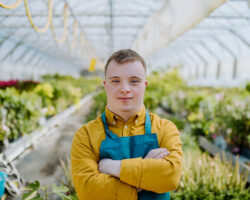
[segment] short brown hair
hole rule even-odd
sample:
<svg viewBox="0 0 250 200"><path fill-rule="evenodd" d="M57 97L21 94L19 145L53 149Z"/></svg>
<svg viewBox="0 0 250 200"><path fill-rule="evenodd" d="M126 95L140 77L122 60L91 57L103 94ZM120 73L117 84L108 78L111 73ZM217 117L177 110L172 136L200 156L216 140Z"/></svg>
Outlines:
<svg viewBox="0 0 250 200"><path fill-rule="evenodd" d="M130 49L122 49L113 53L109 58L106 63L105 68L105 77L106 75L107 69L110 62L113 60L117 63L119 64L128 63L126 62L140 61L142 64L146 72L146 65L144 59L136 52Z"/></svg>

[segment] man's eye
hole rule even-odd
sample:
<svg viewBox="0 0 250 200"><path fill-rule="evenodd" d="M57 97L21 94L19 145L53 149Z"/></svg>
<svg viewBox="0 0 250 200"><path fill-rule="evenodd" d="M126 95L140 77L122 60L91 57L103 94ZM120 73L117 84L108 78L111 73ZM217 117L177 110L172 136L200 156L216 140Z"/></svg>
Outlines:
<svg viewBox="0 0 250 200"><path fill-rule="evenodd" d="M130 81L134 84L134 83L138 83L140 81L136 80L134 80Z"/></svg>
<svg viewBox="0 0 250 200"><path fill-rule="evenodd" d="M112 80L112 82L117 83L120 81L118 80Z"/></svg>

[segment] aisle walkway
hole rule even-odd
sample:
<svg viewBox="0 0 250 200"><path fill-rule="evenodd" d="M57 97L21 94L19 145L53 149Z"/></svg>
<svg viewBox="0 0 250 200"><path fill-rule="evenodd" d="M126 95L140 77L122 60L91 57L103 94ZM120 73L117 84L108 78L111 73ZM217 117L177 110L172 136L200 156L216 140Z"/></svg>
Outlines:
<svg viewBox="0 0 250 200"><path fill-rule="evenodd" d="M59 159L70 155L70 151L73 135L76 130L81 127L85 120L87 114L90 110L91 105L93 101L89 101L79 110L72 115L61 125L53 130L50 138L43 140L35 149L19 160L16 166L20 174L27 182L36 180L40 181L41 185L50 185L56 182L58 182L57 178L61 176L61 172L58 167L60 164Z"/></svg>

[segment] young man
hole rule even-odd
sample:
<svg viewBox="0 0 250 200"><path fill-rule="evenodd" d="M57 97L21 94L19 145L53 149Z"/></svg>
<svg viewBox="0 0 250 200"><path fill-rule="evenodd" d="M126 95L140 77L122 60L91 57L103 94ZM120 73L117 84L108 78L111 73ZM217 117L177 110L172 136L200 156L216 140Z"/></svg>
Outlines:
<svg viewBox="0 0 250 200"><path fill-rule="evenodd" d="M129 49L126 49L115 52L108 60L105 67L105 79L103 82L107 97L107 105L104 113L96 119L84 125L76 132L72 143L71 156L73 181L79 200L128 200L147 199L151 195L156 195L153 199L167 199L164 195L160 198L157 194L167 194L170 190L175 190L179 183L181 175L182 161L182 145L180 139L179 132L174 124L166 119L162 119L153 113L148 114L143 103L145 89L147 85L146 76L146 66L142 57L135 52ZM144 194L145 198L141 198Z"/></svg>

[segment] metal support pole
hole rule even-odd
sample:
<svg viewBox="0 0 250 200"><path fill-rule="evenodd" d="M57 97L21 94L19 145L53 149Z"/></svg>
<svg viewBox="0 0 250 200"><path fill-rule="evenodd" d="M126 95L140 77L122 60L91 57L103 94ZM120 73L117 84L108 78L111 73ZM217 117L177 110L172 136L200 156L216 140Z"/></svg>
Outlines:
<svg viewBox="0 0 250 200"><path fill-rule="evenodd" d="M234 79L236 78L237 74L237 57L234 52L223 43L217 38L213 36L210 37L214 40L222 47L235 59L233 61L234 63L232 77ZM220 73L220 71L218 72L218 71L217 69L217 73L219 73Z"/></svg>
<svg viewBox="0 0 250 200"><path fill-rule="evenodd" d="M232 78L235 79L236 79L237 71L237 66L238 64L237 59L234 59L233 68L233 73Z"/></svg>
<svg viewBox="0 0 250 200"><path fill-rule="evenodd" d="M218 62L216 74L216 79L219 79L220 78L221 68L221 62Z"/></svg>
<svg viewBox="0 0 250 200"><path fill-rule="evenodd" d="M198 78L199 70L200 62L199 64L196 60L195 62L195 59L190 59L195 63L196 63L195 77ZM189 58L191 58L193 55L189 53L191 52L187 51L185 52L187 53Z"/></svg>
<svg viewBox="0 0 250 200"><path fill-rule="evenodd" d="M200 44L215 58L216 58L217 62L217 71L216 75L217 79L219 79L220 73L221 64L220 59L208 46L205 42L201 41L200 40ZM205 68L203 76L206 77L207 77L207 68Z"/></svg>
<svg viewBox="0 0 250 200"><path fill-rule="evenodd" d="M207 62L203 57L195 48L192 47L190 48L197 56L204 64L204 69L206 69L208 64Z"/></svg>
<svg viewBox="0 0 250 200"><path fill-rule="evenodd" d="M189 66L188 62L189 64L189 62L186 58L182 56L182 58L186 64L187 63ZM192 75L191 70L188 70L188 76L190 79ZM195 65L192 61L192 65L195 66ZM187 68L188 68L188 67L187 66Z"/></svg>

